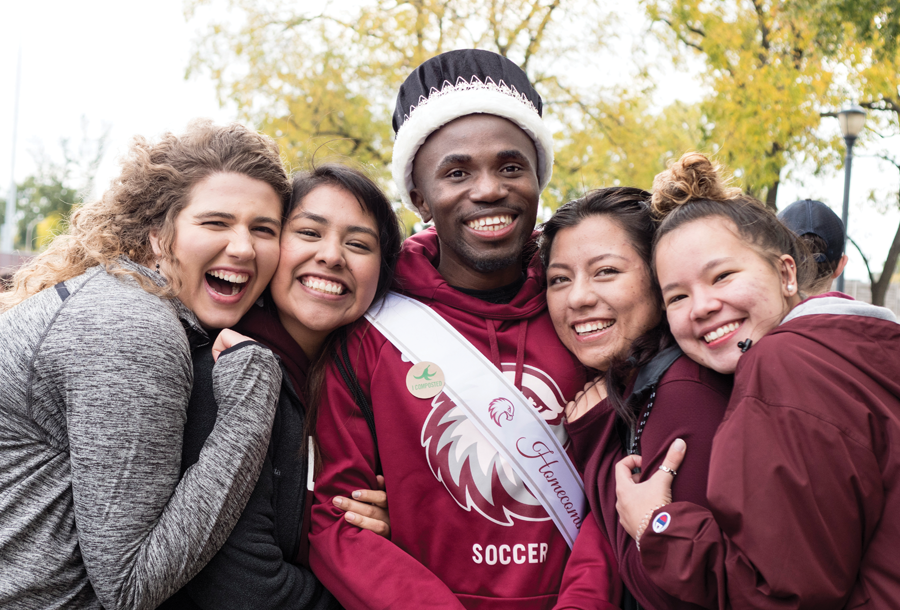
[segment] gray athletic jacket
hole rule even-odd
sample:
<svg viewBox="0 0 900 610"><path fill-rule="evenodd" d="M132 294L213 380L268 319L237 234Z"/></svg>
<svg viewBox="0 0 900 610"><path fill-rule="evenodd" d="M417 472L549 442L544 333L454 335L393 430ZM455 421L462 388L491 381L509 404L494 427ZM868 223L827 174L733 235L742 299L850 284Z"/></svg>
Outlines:
<svg viewBox="0 0 900 610"><path fill-rule="evenodd" d="M0 608L154 608L196 574L225 541L252 491L265 455L282 376L275 355L259 344L243 344L223 354L213 369L213 389L219 408L217 423L196 463L179 483L182 435L192 382L189 340L208 341L193 314L177 300L165 301L142 290L132 278L117 279L98 268L36 295L0 316ZM152 271L126 260L121 264L156 280Z"/></svg>

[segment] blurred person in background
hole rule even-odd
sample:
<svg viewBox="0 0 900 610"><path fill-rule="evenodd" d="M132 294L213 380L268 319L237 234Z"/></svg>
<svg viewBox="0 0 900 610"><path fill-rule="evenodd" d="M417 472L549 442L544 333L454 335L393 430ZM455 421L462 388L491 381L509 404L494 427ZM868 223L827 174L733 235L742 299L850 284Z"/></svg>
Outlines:
<svg viewBox="0 0 900 610"><path fill-rule="evenodd" d="M840 276L847 264L848 258L844 251L845 239L843 222L830 208L820 201L806 199L794 202L777 214L778 219L799 237L814 257L817 271L815 282L807 291L808 296L819 295L830 291L834 280Z"/></svg>

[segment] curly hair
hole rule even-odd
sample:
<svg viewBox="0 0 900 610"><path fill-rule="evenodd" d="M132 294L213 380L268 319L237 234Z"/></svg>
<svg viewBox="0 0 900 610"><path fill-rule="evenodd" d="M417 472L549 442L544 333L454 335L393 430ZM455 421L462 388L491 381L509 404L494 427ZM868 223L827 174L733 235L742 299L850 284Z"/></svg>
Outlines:
<svg viewBox="0 0 900 610"><path fill-rule="evenodd" d="M155 143L137 135L121 163L122 171L99 200L78 207L69 218L67 230L55 238L47 249L14 275L9 292L0 293L0 312L7 310L31 296L62 281L78 276L91 267L102 265L113 275L134 277L146 291L165 297L177 296L181 287L178 261L172 249L175 238L175 218L189 202L194 187L210 176L219 173L241 174L268 183L279 197L284 211L290 201L291 184L281 161L278 146L272 139L239 124L218 126L207 120L195 120L182 135L166 133ZM138 273L123 268L117 263L123 256L148 267L155 258L150 239L151 232L158 236L162 257L172 271L167 286L159 286Z"/></svg>
<svg viewBox="0 0 900 610"><path fill-rule="evenodd" d="M670 162L667 170L656 175L653 181L651 203L652 209L657 218L663 218L679 206L697 200L725 201L743 196L740 188L728 186L729 180L723 177L723 168L699 152L686 152L677 162Z"/></svg>

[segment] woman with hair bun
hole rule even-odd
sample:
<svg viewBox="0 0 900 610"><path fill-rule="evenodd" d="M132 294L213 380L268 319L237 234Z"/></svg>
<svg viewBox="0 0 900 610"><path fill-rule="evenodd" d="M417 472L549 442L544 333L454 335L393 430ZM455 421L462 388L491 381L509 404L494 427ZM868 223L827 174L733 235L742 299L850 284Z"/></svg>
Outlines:
<svg viewBox="0 0 900 610"><path fill-rule="evenodd" d="M61 608L153 609L194 575L224 543L253 489L266 452L281 376L278 361L269 349L249 341L222 351L212 375L220 412L196 464L180 480L181 442L193 382L192 349L209 348L209 334L239 321L267 286L278 264L282 216L292 191L274 140L239 125L218 126L198 120L180 137L169 133L154 143L137 136L122 163L122 172L99 201L83 205L72 214L68 229L16 276L10 290L0 296L0 515L0 606L30 609ZM225 330L219 335L224 347L237 342Z"/></svg>
<svg viewBox="0 0 900 610"><path fill-rule="evenodd" d="M838 292L805 299L805 290L816 278L810 258L791 232L758 201L724 185L719 170L704 156L691 152L655 178L652 203L662 219L655 238L654 260L670 327L679 345L692 359L719 372L735 374L734 387L725 417L713 441L707 492L709 508L671 500L670 486L685 452L682 444L669 450L663 470L639 485L632 478L631 469L640 465L640 457L629 456L617 465L618 508L622 524L638 543L644 567L658 585L680 599L709 608L893 608L900 597L900 563L896 559L900 536L889 509L900 505L900 385L900 327L891 311L855 301Z"/></svg>
<svg viewBox="0 0 900 610"><path fill-rule="evenodd" d="M680 437L690 443L693 449L687 460L688 473L677 481L672 492L677 499L706 506L706 478L712 439L724 413L731 389L731 376L719 374L697 364L681 352L668 329L651 264L652 241L656 225L649 208L650 193L630 186L598 189L560 207L542 227L540 254L546 268L548 309L561 342L597 377L566 408L566 425L576 464L583 475L591 516L584 523L570 556L556 608L597 608L597 600L583 594L569 577L605 552L587 532L599 528L611 544L626 591L624 607L663 610L696 608L668 595L649 579L631 536L620 526L615 508L615 464L628 454L642 455L648 476L662 461L671 442Z"/></svg>

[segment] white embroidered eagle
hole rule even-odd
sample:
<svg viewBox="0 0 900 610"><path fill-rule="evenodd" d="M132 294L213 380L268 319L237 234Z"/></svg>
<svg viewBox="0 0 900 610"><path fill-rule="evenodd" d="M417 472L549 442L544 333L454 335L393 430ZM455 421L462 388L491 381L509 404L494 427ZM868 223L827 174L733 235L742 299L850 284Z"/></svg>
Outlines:
<svg viewBox="0 0 900 610"><path fill-rule="evenodd" d="M550 517L511 467L488 440L477 430L463 410L455 404L451 398L442 392L432 400L432 409L423 426L421 444L426 449L428 462L433 473L463 509L470 511L474 509L488 519L501 525L514 526L513 518L535 521L546 520ZM553 379L541 370L526 365L523 372L522 391L561 441L566 441L563 419L564 403L561 391ZM489 411L494 421L499 423L500 418L512 420L513 406L507 399L500 399L509 405L499 403ZM512 380L515 376L515 364L502 364L502 372Z"/></svg>

